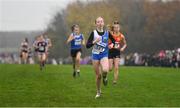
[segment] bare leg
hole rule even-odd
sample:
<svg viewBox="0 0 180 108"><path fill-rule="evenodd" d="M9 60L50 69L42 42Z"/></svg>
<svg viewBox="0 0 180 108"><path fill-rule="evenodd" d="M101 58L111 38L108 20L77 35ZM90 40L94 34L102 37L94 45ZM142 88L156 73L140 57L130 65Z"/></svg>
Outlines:
<svg viewBox="0 0 180 108"><path fill-rule="evenodd" d="M45 66L46 58L46 54L44 52L42 55L42 66L44 67Z"/></svg>
<svg viewBox="0 0 180 108"><path fill-rule="evenodd" d="M40 67L40 70L42 70L42 55L40 54L38 54L38 59Z"/></svg>
<svg viewBox="0 0 180 108"><path fill-rule="evenodd" d="M22 52L22 60L23 64L26 64L27 62L27 54L24 52Z"/></svg>
<svg viewBox="0 0 180 108"><path fill-rule="evenodd" d="M76 60L75 59L77 58L73 57L72 56L73 66L73 77L77 76L76 75L76 65L75 64Z"/></svg>
<svg viewBox="0 0 180 108"><path fill-rule="evenodd" d="M109 62L107 57L105 57L101 59L100 62L102 69L103 83L106 87L107 84L107 74L109 70Z"/></svg>
<svg viewBox="0 0 180 108"><path fill-rule="evenodd" d="M114 61L114 80L113 82L115 85L118 79L119 69L119 64L120 58L115 58Z"/></svg>
<svg viewBox="0 0 180 108"><path fill-rule="evenodd" d="M109 71L112 71L113 67L113 59L109 59Z"/></svg>
<svg viewBox="0 0 180 108"><path fill-rule="evenodd" d="M81 56L81 52L78 52L76 58L76 70L78 75L80 75L80 62Z"/></svg>
<svg viewBox="0 0 180 108"><path fill-rule="evenodd" d="M93 60L93 66L96 76L96 83L97 93L100 93L101 89L101 79L100 66L100 62L97 60Z"/></svg>

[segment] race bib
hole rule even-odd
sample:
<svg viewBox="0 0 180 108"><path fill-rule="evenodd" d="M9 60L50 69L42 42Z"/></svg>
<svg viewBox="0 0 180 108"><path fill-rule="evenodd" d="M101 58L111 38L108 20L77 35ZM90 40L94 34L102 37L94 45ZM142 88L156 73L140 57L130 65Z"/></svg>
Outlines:
<svg viewBox="0 0 180 108"><path fill-rule="evenodd" d="M81 45L81 40L76 40L75 43L75 45Z"/></svg>
<svg viewBox="0 0 180 108"><path fill-rule="evenodd" d="M120 44L116 42L114 46L115 49L116 47L116 49L120 48Z"/></svg>
<svg viewBox="0 0 180 108"><path fill-rule="evenodd" d="M24 48L21 50L26 51L29 49L23 47Z"/></svg>
<svg viewBox="0 0 180 108"><path fill-rule="evenodd" d="M96 54L97 54L101 53L105 51L105 47L101 45L97 44L95 45L94 45L93 49L93 53Z"/></svg>
<svg viewBox="0 0 180 108"><path fill-rule="evenodd" d="M40 51L44 51L45 48L44 47L40 47L39 49Z"/></svg>

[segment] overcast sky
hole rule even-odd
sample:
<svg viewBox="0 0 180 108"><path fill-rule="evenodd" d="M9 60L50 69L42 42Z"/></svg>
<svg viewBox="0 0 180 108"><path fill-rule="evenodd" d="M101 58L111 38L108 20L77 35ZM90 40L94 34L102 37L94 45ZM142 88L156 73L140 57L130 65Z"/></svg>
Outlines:
<svg viewBox="0 0 180 108"><path fill-rule="evenodd" d="M0 31L19 31L24 30L28 31L35 30L42 30L46 28L50 20L56 12L66 7L68 3L69 3L76 0L0 0ZM80 0L83 1L88 1L86 0ZM163 1L167 1L169 0L165 0ZM92 0L87 0L90 1ZM93 0L95 1L97 0Z"/></svg>
<svg viewBox="0 0 180 108"><path fill-rule="evenodd" d="M49 21L57 11L61 9L66 7L68 3L73 1L75 0L0 0L0 31L15 31L24 30L28 31L35 30L42 30L46 28L46 26L49 22Z"/></svg>

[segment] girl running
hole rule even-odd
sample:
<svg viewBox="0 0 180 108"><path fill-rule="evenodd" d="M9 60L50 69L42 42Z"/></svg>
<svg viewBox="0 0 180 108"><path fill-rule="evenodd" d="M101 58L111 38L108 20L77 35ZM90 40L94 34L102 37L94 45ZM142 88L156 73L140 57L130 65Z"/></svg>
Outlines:
<svg viewBox="0 0 180 108"><path fill-rule="evenodd" d="M44 38L42 34L41 36L38 37L37 46L36 47L38 50L38 58L40 66L40 70L42 70L45 65L46 59L46 57L47 45L48 47L47 43Z"/></svg>
<svg viewBox="0 0 180 108"><path fill-rule="evenodd" d="M95 97L96 98L100 97L101 93L101 74L102 74L103 80L103 84L106 86L108 82L107 81L107 74L109 70L108 55L108 42L109 38L113 43L114 41L114 40L112 36L108 31L109 30L104 30L104 19L102 17L98 17L95 21L96 26L96 30L92 31L91 35L89 37L87 42L86 47L89 48L93 47L92 52L92 60L93 66L96 76L96 81L97 93ZM102 73L101 72L102 70Z"/></svg>
<svg viewBox="0 0 180 108"><path fill-rule="evenodd" d="M113 84L116 84L118 79L119 69L120 56L120 52L123 52L127 46L125 38L123 34L121 33L120 32L120 27L119 22L115 21L113 24L112 29L112 35L115 41L115 43L114 47L110 47L113 45L111 45L112 43L113 42L109 41L109 58L108 56L109 60L109 68L111 72L112 69L114 65L114 77Z"/></svg>
<svg viewBox="0 0 180 108"><path fill-rule="evenodd" d="M76 77L76 72L79 77L80 75L80 62L82 50L81 47L82 49L82 45L85 45L85 40L83 34L80 33L80 30L79 25L75 24L77 25L73 25L71 29L72 29L72 32L67 41L67 45L70 41L71 43L71 55L73 62L73 77Z"/></svg>
<svg viewBox="0 0 180 108"><path fill-rule="evenodd" d="M25 38L21 44L21 46L20 51L21 49L20 53L20 57L23 64L26 64L28 59L28 51L29 47L28 38Z"/></svg>

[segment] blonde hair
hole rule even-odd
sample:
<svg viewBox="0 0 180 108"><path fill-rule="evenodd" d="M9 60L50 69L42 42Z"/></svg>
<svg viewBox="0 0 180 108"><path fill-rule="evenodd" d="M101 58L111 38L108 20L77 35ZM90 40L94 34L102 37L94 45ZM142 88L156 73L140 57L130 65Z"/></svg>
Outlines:
<svg viewBox="0 0 180 108"><path fill-rule="evenodd" d="M96 18L95 23L96 25L97 19L101 19L99 18L103 19L104 22L104 19L100 16Z"/></svg>

